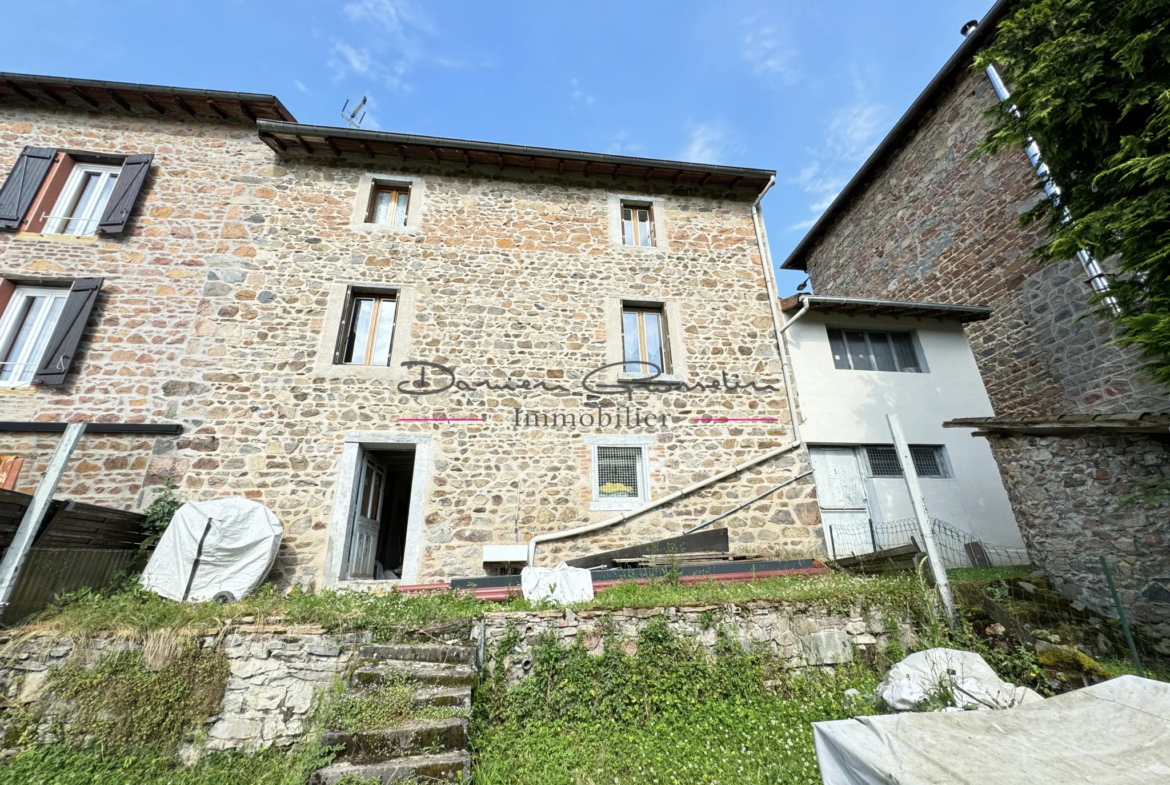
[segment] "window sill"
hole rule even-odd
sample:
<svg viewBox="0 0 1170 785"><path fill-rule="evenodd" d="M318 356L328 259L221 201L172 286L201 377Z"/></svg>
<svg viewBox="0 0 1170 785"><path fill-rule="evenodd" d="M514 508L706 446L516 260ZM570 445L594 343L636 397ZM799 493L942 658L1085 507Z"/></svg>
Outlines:
<svg viewBox="0 0 1170 785"><path fill-rule="evenodd" d="M18 231L13 235L14 239L40 241L48 241L78 243L93 243L98 241L97 235L78 235L50 234L22 231Z"/></svg>
<svg viewBox="0 0 1170 785"><path fill-rule="evenodd" d="M652 384L673 385L684 384L685 380L680 376L672 374L661 374L653 378L647 378L644 374L639 374L622 372L618 374L617 382L623 384Z"/></svg>
<svg viewBox="0 0 1170 785"><path fill-rule="evenodd" d="M18 385L0 385L0 395L33 395L37 389L29 383Z"/></svg>
<svg viewBox="0 0 1170 785"><path fill-rule="evenodd" d="M615 499L595 500L591 501L590 508L591 511L624 511L633 510L645 505L650 500L640 499Z"/></svg>
<svg viewBox="0 0 1170 785"><path fill-rule="evenodd" d="M313 374L332 379L348 379L387 382L396 382L406 378L405 368L390 366L344 364L335 364L329 362L314 366Z"/></svg>
<svg viewBox="0 0 1170 785"><path fill-rule="evenodd" d="M420 226L409 223L405 226L394 226L362 222L360 223L351 223L351 229L358 232L372 234L390 234L415 235L422 231Z"/></svg>
<svg viewBox="0 0 1170 785"><path fill-rule="evenodd" d="M659 245L651 246L628 245L623 242L618 242L613 244L615 247L629 251L644 253L660 253L664 252L668 249Z"/></svg>

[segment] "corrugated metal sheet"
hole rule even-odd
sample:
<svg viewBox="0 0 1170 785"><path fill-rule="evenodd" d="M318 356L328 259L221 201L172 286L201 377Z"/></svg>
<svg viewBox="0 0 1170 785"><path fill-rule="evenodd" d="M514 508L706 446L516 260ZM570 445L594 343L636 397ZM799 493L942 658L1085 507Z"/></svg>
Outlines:
<svg viewBox="0 0 1170 785"><path fill-rule="evenodd" d="M13 624L47 606L57 595L87 587L92 588L104 588L118 572L129 566L140 553L139 549L117 550L32 548L28 555L3 618L4 624Z"/></svg>

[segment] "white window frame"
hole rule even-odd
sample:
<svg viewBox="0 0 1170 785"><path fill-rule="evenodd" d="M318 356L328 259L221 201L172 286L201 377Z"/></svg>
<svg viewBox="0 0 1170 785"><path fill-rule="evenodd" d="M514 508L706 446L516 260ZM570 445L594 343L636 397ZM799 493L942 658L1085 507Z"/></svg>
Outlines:
<svg viewBox="0 0 1170 785"><path fill-rule="evenodd" d="M0 319L0 357L5 357L23 322L17 320L17 314L23 311L24 301L30 297L47 296L67 300L70 290L65 288L26 286L16 286ZM41 357L29 358L31 350L37 343L35 336L42 334L47 328L50 338L56 326L56 321L51 325L46 324L48 313L48 308L38 318L38 322L35 327L33 340L29 341L22 355L13 360L11 364L31 365L35 368L41 362ZM31 377L27 380L0 380L0 387L12 388L25 387L31 384Z"/></svg>
<svg viewBox="0 0 1170 785"><path fill-rule="evenodd" d="M98 174L99 178L96 193L101 195L110 177L120 176L122 165L76 163L71 171L46 223L43 233L81 237L95 234L109 199L99 205L97 199L91 200L80 215L69 215L70 206L80 195L80 191L85 175ZM64 232L70 220L79 220L78 227L71 232Z"/></svg>
<svg viewBox="0 0 1170 785"><path fill-rule="evenodd" d="M917 465L915 469L918 477L925 480L945 480L956 479L950 462L948 452L945 445L927 445L915 444L909 446L912 457L915 450L932 450L941 473L929 475L917 473ZM869 448L882 448L897 451L893 444L871 444L858 447L862 463L867 479L886 479L901 480L904 476L904 470L899 463L899 475L876 475L869 456Z"/></svg>
<svg viewBox="0 0 1170 785"><path fill-rule="evenodd" d="M586 436L585 441L590 448L590 479L591 499L590 510L632 510L651 502L649 456L648 446L654 442L656 437L647 435L645 436ZM600 497L597 448L600 447L614 447L637 448L640 452L638 464L639 482L639 493L638 497L612 498Z"/></svg>
<svg viewBox="0 0 1170 785"><path fill-rule="evenodd" d="M830 325L826 325L826 337L829 343L830 358L834 360L834 370L849 370L855 372L886 373L912 373L923 374L929 372L915 330L905 330L849 326ZM897 354L893 346L893 335L908 335L911 350L914 354L918 366L917 370L898 367L893 371L882 371L877 368L876 356L873 351L870 336L876 333L884 334L889 337L891 353L897 366L898 364ZM870 369L859 369L853 367L853 358L848 350L849 343L845 336L846 332L859 332L865 335L866 346L870 360L874 367ZM830 335L832 331L840 332L846 344L846 359L849 364L849 368L838 368L832 354L832 340Z"/></svg>

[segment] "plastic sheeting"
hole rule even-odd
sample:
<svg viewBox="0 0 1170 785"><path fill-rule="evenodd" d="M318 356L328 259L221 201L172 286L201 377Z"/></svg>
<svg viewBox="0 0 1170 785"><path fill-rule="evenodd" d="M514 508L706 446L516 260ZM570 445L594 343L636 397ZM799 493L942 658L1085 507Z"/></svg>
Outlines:
<svg viewBox="0 0 1170 785"><path fill-rule="evenodd" d="M176 513L161 538L140 580L142 586L170 599L200 601L214 599L223 592L229 592L232 600L242 599L264 580L274 563L282 536L282 526L273 513L261 503L234 497L217 500L185 503Z"/></svg>
<svg viewBox="0 0 1170 785"><path fill-rule="evenodd" d="M1170 782L1170 684L1125 675L1094 686L1000 711L973 711L949 713L908 713L814 723L814 740L824 785L1035 785L1039 783L1092 783L1096 785L1132 785Z"/></svg>
<svg viewBox="0 0 1170 785"><path fill-rule="evenodd" d="M521 572L521 584L524 598L534 602L547 601L561 605L591 600L594 596L591 571L585 569L572 567L563 562L555 568L549 568L526 566Z"/></svg>
<svg viewBox="0 0 1170 785"><path fill-rule="evenodd" d="M912 654L893 666L877 688L877 696L891 711L912 711L934 694L944 689L949 692L952 702L951 710L1008 708L1033 700L1044 700L1039 694L1027 688L1002 681L981 656L973 652L943 648L934 648Z"/></svg>

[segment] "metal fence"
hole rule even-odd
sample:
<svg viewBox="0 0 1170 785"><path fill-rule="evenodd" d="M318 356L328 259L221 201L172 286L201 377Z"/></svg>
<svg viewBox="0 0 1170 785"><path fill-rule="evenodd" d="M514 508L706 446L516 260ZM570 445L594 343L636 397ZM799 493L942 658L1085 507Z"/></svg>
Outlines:
<svg viewBox="0 0 1170 785"><path fill-rule="evenodd" d="M141 553L139 549L116 550L32 548L29 552L15 587L9 605L4 609L3 623L12 625L49 605L56 596L84 588L102 588L108 585L118 573L128 568Z"/></svg>
<svg viewBox="0 0 1170 785"><path fill-rule="evenodd" d="M842 558L915 543L925 551L917 519L909 518L890 521L872 521L854 524L834 524L827 526L830 555L834 558ZM1023 549L988 544L940 519L932 519L932 531L941 557L948 569L970 567L993 567L1026 565L1030 563L1027 552Z"/></svg>

